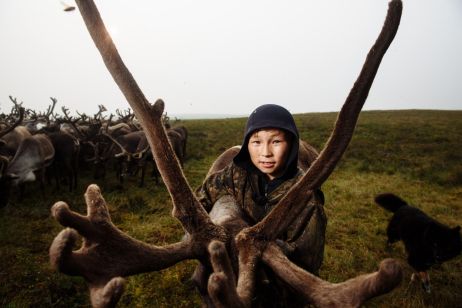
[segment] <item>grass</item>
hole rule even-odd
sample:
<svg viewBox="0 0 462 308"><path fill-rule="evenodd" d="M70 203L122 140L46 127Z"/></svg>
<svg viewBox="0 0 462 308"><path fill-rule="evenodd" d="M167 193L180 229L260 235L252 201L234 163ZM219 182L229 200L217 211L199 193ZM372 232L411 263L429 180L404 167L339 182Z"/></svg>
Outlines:
<svg viewBox="0 0 462 308"><path fill-rule="evenodd" d="M382 259L390 257L402 260L405 271L403 281L399 287L388 294L366 302L366 307L458 307L462 301L462 261L460 257L430 270L433 292L429 295L423 292L418 284L409 284L411 271L405 262L406 255L401 242L387 249L385 228L390 214L374 204L373 197L380 192L394 192L439 220L452 226L462 225L462 112L458 111L370 111L362 113L353 138L341 162L323 187L326 198L325 210L328 216L325 257L320 274L322 278L332 282L339 282L363 273L374 271ZM95 182L88 171L83 172L76 192L54 192L48 187L47 197L42 198L36 185L30 185L22 202L13 199L13 203L0 210L0 307L89 307L88 291L82 278L63 275L49 268L48 247L62 227L51 218L49 208L58 200L66 201L74 211L83 213L87 210L82 196L88 184ZM110 176L104 181L98 182L109 205L113 222L123 231L138 239L158 245L175 242L182 237L182 229L179 223L171 217L171 199L162 184L156 186L152 180L148 181L145 188L137 188L135 179L129 180L123 188ZM189 279L196 262L188 261L161 271L129 277L126 291L120 300L119 307L200 307L200 300ZM241 142L245 119L181 121L190 131L184 172L192 188L199 186L215 157L228 147ZM335 120L336 113L296 114L296 121L303 138L319 149L324 145Z"/></svg>

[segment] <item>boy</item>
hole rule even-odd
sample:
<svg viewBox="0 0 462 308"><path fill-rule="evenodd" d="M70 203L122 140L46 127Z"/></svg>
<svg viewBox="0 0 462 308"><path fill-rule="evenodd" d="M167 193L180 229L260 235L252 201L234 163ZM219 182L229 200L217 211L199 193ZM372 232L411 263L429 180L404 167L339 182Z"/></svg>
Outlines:
<svg viewBox="0 0 462 308"><path fill-rule="evenodd" d="M240 151L229 165L220 171L209 176L204 182L197 192L199 200L207 211L211 211L215 203L225 196L231 196L241 213L243 220L249 225L253 225L263 219L294 184L303 176L304 172L298 168L299 134L292 116L289 111L279 105L267 104L259 107L249 116L245 130L244 139ZM317 274L322 263L327 220L323 208L323 194L319 189L288 231L285 237L278 240L278 244L282 247L287 256L296 264L313 274ZM263 280L271 281L273 285L268 284L265 288L271 288L268 293L280 300L288 297L287 290L278 286L279 282L266 269L263 276L268 277ZM263 300L272 306L276 303L268 298Z"/></svg>

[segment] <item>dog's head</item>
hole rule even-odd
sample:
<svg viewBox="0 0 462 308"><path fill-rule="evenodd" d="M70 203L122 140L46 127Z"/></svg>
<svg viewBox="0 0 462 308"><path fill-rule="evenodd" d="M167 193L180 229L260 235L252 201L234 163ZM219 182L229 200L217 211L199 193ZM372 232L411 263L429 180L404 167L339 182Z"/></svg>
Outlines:
<svg viewBox="0 0 462 308"><path fill-rule="evenodd" d="M461 227L459 226L452 228L444 227L437 225L430 225L426 233L427 238L432 245L434 257L436 262L439 263L449 260L457 256L461 253L462 247L462 241L460 231Z"/></svg>

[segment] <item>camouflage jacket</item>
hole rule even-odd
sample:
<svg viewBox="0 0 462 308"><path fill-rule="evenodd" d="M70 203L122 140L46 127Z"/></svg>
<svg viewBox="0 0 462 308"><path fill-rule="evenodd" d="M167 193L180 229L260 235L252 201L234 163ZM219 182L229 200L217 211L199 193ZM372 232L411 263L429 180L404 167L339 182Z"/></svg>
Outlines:
<svg viewBox="0 0 462 308"><path fill-rule="evenodd" d="M256 204L252 197L253 191L258 185L258 175L247 171L232 163L222 170L209 176L198 189L196 193L199 200L208 213L210 212L215 202L224 195L229 195L233 196L238 205L242 210L244 214L244 219L249 225L253 225L267 215L285 194L303 175L303 171L301 169L294 178L289 179L282 183L274 190L266 195L267 201L264 205L260 205ZM291 260L303 268L314 274L318 274L318 270L322 263L324 250L325 232L327 221L323 207L323 197L322 193L319 189L308 202L302 212L297 219L289 229L285 237L281 239L285 245L285 250Z"/></svg>

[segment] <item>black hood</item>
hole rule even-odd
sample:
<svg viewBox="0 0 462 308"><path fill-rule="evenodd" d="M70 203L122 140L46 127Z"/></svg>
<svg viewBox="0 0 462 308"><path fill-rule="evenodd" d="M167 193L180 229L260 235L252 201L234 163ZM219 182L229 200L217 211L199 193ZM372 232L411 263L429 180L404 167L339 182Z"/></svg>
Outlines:
<svg viewBox="0 0 462 308"><path fill-rule="evenodd" d="M299 145L299 134L292 115L289 111L281 106L273 104L265 104L254 110L249 117L246 124L242 146L240 152L235 156L234 161L235 164L248 170L253 167L248 150L248 141L252 133L257 130L265 128L275 128L282 129L292 135L292 144L286 165L283 177L293 177L297 172L298 153Z"/></svg>

